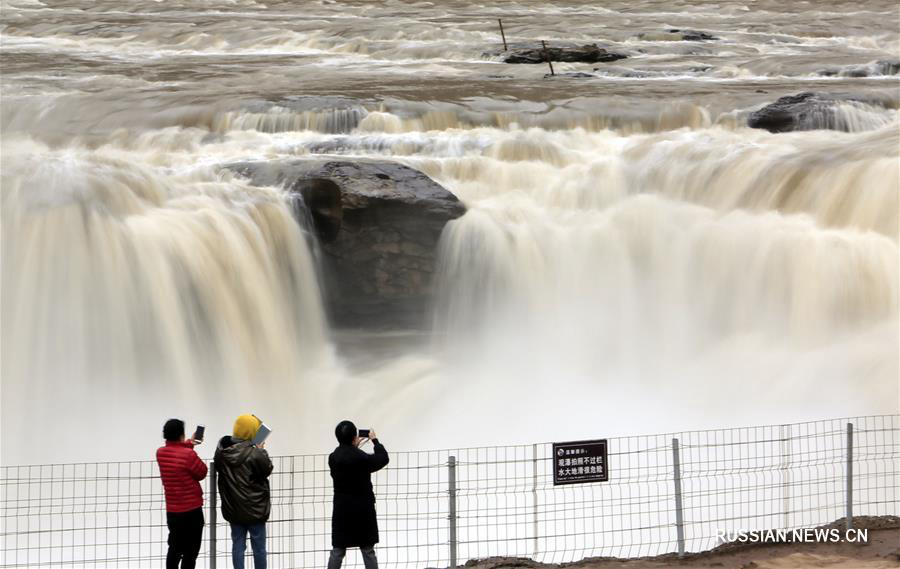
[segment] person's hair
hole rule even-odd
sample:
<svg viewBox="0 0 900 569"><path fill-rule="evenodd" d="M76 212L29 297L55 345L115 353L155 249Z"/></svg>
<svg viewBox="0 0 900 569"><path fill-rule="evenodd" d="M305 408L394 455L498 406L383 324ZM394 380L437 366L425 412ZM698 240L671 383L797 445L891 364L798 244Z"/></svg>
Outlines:
<svg viewBox="0 0 900 569"><path fill-rule="evenodd" d="M355 425L350 421L346 420L340 422L335 429L335 436L340 444L351 444L358 433Z"/></svg>
<svg viewBox="0 0 900 569"><path fill-rule="evenodd" d="M179 441L185 434L184 423L181 419L168 419L163 428L163 436L166 441Z"/></svg>

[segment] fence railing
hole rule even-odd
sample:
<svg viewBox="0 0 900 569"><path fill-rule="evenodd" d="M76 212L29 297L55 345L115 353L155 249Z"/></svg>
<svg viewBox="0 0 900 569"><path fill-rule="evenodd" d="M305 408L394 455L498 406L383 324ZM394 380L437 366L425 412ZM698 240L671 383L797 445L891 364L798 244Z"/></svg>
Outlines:
<svg viewBox="0 0 900 569"><path fill-rule="evenodd" d="M391 453L391 465L374 476L381 541L377 549L381 566L450 567L469 559L503 555L560 563L593 556L631 557L706 550L716 546L717 531L808 528L856 515L900 515L900 414L779 425L608 438L608 482L554 487L550 444ZM3 567L163 567L167 535L163 494L155 461L2 466L0 547ZM267 528L270 568L324 566L330 546L331 483L325 454L273 457L272 512ZM230 532L220 515L213 531L208 524L198 567L230 567ZM209 525L215 485L205 480L206 520ZM362 565L356 554L347 554L347 566Z"/></svg>

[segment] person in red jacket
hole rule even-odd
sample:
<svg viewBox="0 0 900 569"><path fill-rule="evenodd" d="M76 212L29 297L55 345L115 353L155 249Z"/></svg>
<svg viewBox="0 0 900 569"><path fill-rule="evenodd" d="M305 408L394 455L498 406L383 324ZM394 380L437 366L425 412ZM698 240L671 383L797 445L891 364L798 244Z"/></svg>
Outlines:
<svg viewBox="0 0 900 569"><path fill-rule="evenodd" d="M178 569L180 561L182 569L194 569L201 545L203 529L205 522L202 509L203 503L202 489L199 481L206 477L208 468L192 448L200 441L185 440L184 422L178 419L170 419L164 424L163 433L166 443L158 449L156 455L165 494L168 527L169 531L166 569Z"/></svg>

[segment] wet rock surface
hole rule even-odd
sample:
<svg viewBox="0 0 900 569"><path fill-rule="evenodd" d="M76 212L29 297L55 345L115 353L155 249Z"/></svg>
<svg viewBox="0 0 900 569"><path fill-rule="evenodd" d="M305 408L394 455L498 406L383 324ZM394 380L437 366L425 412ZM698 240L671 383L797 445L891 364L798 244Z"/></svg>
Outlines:
<svg viewBox="0 0 900 569"><path fill-rule="evenodd" d="M747 125L752 128L765 129L774 133L821 129L827 129L848 131L855 130L847 117L842 117L838 112L838 106L843 105L853 106L864 112L868 110L878 111L878 102L849 95L807 92L785 96L753 112L748 116Z"/></svg>
<svg viewBox="0 0 900 569"><path fill-rule="evenodd" d="M669 29L664 31L650 32L646 32L638 34L637 38L648 41L713 41L721 39L706 32L696 30L674 29Z"/></svg>
<svg viewBox="0 0 900 569"><path fill-rule="evenodd" d="M870 77L887 76L900 74L900 60L880 60L867 64L851 65L840 67L831 67L820 70L818 74L822 76L835 77L857 77L855 78Z"/></svg>
<svg viewBox="0 0 900 569"><path fill-rule="evenodd" d="M615 61L627 58L625 54L610 52L596 44L576 45L578 44L553 42L547 44L546 49L539 43L519 44L510 44L508 51L496 50L485 52L485 56L494 57L501 56L504 63L515 64L540 64L548 61L558 62L598 63Z"/></svg>
<svg viewBox="0 0 900 569"><path fill-rule="evenodd" d="M595 78L596 76L590 73L578 72L564 72L566 73L545 74L543 78L552 78L556 77L565 78Z"/></svg>
<svg viewBox="0 0 900 569"><path fill-rule="evenodd" d="M314 158L271 162L246 162L231 164L226 168L250 179L254 184L282 186L296 198L298 216L306 218L317 235L321 254L323 294L331 320L339 327L380 328L417 328L425 325L427 308L430 303L437 242L446 223L464 214L466 208L454 195L423 173L399 163L380 160Z"/></svg>

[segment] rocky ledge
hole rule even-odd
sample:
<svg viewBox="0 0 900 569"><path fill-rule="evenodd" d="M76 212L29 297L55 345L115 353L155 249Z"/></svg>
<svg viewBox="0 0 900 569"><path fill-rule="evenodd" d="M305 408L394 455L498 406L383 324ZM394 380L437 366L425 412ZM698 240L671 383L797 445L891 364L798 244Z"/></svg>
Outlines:
<svg viewBox="0 0 900 569"><path fill-rule="evenodd" d="M833 76L859 78L864 77L890 76L900 74L900 60L879 60L865 64L851 65L840 67L831 67L817 71L820 76Z"/></svg>
<svg viewBox="0 0 900 569"><path fill-rule="evenodd" d="M508 51L497 50L486 52L482 55L490 57L502 57L503 63L516 64L536 64L545 63L548 61L561 62L597 63L614 61L627 58L624 54L610 52L596 44L579 45L553 42L547 45L546 49L540 44L521 43L511 44Z"/></svg>
<svg viewBox="0 0 900 569"><path fill-rule="evenodd" d="M825 129L848 131L866 130L876 128L890 121L889 117L883 115L885 110L882 102L849 95L807 92L785 96L749 114L747 124L751 128L765 129L774 133L808 130ZM841 105L847 105L857 112L857 117L849 117L838 112Z"/></svg>
<svg viewBox="0 0 900 569"><path fill-rule="evenodd" d="M419 171L396 162L358 159L351 160L315 158L284 161L231 163L227 168L250 179L253 184L281 186L295 197L297 215L311 225L318 239L321 254L323 291L327 310L333 323L339 327L392 328L417 328L424 325L430 300L437 242L446 223L464 214L466 209L456 196Z"/></svg>

